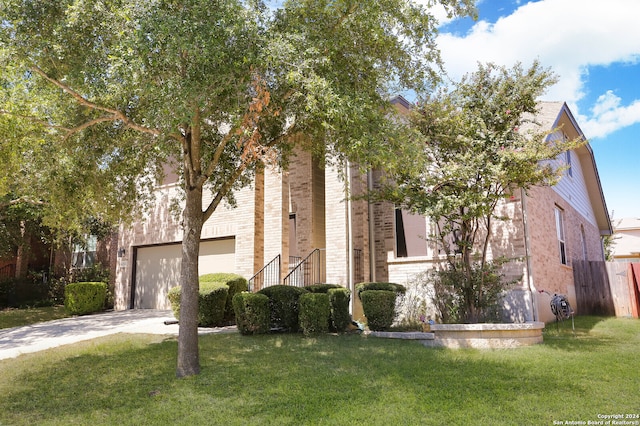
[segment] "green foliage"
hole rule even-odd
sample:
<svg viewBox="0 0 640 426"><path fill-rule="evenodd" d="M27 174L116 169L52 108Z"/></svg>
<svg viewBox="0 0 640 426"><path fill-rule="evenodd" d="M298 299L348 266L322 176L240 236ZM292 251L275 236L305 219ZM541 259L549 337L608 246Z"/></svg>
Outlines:
<svg viewBox="0 0 640 426"><path fill-rule="evenodd" d="M200 284L199 301L199 325L205 327L219 326L223 324L229 288L226 284L214 282L210 283L204 283Z"/></svg>
<svg viewBox="0 0 640 426"><path fill-rule="evenodd" d="M330 320L330 329L339 332L345 331L351 322L351 316L349 312L350 292L347 288L341 287L336 288L330 288L328 292L331 311Z"/></svg>
<svg viewBox="0 0 640 426"><path fill-rule="evenodd" d="M269 299L270 319L270 325L272 328L284 330L292 332L297 332L299 328L299 299L301 295L308 293L304 288L282 285L277 285L261 289L258 293L266 295Z"/></svg>
<svg viewBox="0 0 640 426"><path fill-rule="evenodd" d="M167 296L170 302L174 317L179 321L180 311L181 287L182 286L173 286L168 292Z"/></svg>
<svg viewBox="0 0 640 426"><path fill-rule="evenodd" d="M500 272L505 259L487 262L483 265L478 262L472 264L471 278L463 275L463 268L459 266L439 269L430 271L429 277L434 289L433 302L440 318L443 323L496 322L500 320L500 304L505 287L511 284L505 282L505 276Z"/></svg>
<svg viewBox="0 0 640 426"><path fill-rule="evenodd" d="M212 273L200 276L199 279L201 285L208 282L218 282L226 284L228 287L228 292L224 316L225 322L232 322L235 317L232 300L235 294L248 290L248 283L246 279L238 274L230 273Z"/></svg>
<svg viewBox="0 0 640 426"><path fill-rule="evenodd" d="M241 292L234 295L232 302L233 304L237 326L241 334L245 335L258 334L264 334L269 332L270 326L269 303L269 298L263 294L245 292Z"/></svg>
<svg viewBox="0 0 640 426"><path fill-rule="evenodd" d="M317 284L309 285L304 287L308 292L315 293L328 293L330 289L343 288L342 286L336 284L332 284L320 283L322 284Z"/></svg>
<svg viewBox="0 0 640 426"><path fill-rule="evenodd" d="M394 283L380 282L367 282L363 283L356 284L356 292L360 298L360 294L364 291L371 290L382 290L391 291L397 293L402 294L406 293L406 288L402 285Z"/></svg>
<svg viewBox="0 0 640 426"><path fill-rule="evenodd" d="M229 288L226 284L218 282L204 282L200 284L198 302L198 324L202 327L211 327L223 325ZM179 320L180 318L181 286L176 286L169 290L168 295L175 318Z"/></svg>
<svg viewBox="0 0 640 426"><path fill-rule="evenodd" d="M330 314L331 311L330 306L329 295L325 293L307 293L301 295L299 299L299 320L300 328L305 335L309 335L327 332L329 328Z"/></svg>
<svg viewBox="0 0 640 426"><path fill-rule="evenodd" d="M103 310L106 301L107 285L102 282L77 282L68 284L65 288L65 299L64 304L67 311L73 315L83 315Z"/></svg>
<svg viewBox="0 0 640 426"><path fill-rule="evenodd" d="M484 270L494 223L506 219L496 214L496 206L520 189L526 191L533 186L554 184L561 177L562 169L553 169L548 162L564 152L584 144L584 140L567 140L551 135L556 129L542 129L533 121L537 110L537 99L557 80L551 71L534 62L528 70L517 64L511 68L499 67L493 64L479 65L478 70L466 76L449 91L443 90L420 102L411 118L415 138L423 144L423 153L413 161L413 166L392 174L394 185L383 189L384 197L405 208L432 218L435 229L430 239L446 254L448 266L461 282L466 306L474 306L471 300L484 298L484 292L493 292L492 288L484 290L484 281L475 279L477 268ZM471 308L464 314L467 321L477 322L479 314ZM480 263L478 267L473 265L477 258Z"/></svg>
<svg viewBox="0 0 640 426"><path fill-rule="evenodd" d="M362 302L364 314L367 319L367 324L370 330L375 331L383 331L388 329L392 324L395 317L396 292L387 290L364 290L359 295Z"/></svg>
<svg viewBox="0 0 640 426"><path fill-rule="evenodd" d="M544 332L544 344L519 349L494 351L429 349L417 343L350 334L338 336L320 335L311 340L299 334L260 335L249 338L237 334L212 334L201 336L202 371L198 380L176 380L171 365L176 355L177 341L158 335L133 335L125 333L0 361L0 423L7 425L129 425L140 422L151 425L187 424L192 425L320 425L550 425L554 421L597 419L597 413L637 413L640 396L637 373L640 323L637 319L582 317L575 318L576 338L566 322L558 333L554 325Z"/></svg>
<svg viewBox="0 0 640 426"><path fill-rule="evenodd" d="M233 206L233 192L250 183L256 170L266 165L285 166L296 145L343 163L348 159L365 166L403 167L402 154L418 147L406 138L406 125L393 118L390 96L406 89L424 92L436 81L440 60L436 46L437 22L431 10L409 0L342 3L335 2L287 1L274 12L261 2L232 0L204 1L173 2L42 0L35 5L17 0L0 0L3 13L0 29L0 132L7 143L0 145L0 190L12 181L21 183L15 193L32 197L47 206L42 221L51 228L80 228L87 217L96 216L115 223L153 205L153 192L166 164L171 164L184 181L183 240L193 261L183 264L183 286L196 286L198 244L203 224L226 198ZM473 15L473 0L440 0L450 15ZM177 364L195 362L198 341L183 337ZM183 302L193 309L197 303L194 291ZM197 365L190 365L178 375L200 371ZM209 204L202 206L203 191L210 191Z"/></svg>

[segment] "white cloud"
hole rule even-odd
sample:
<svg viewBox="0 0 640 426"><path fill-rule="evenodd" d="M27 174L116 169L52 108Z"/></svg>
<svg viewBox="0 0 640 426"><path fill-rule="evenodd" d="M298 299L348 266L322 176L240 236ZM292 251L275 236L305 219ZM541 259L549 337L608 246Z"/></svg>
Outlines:
<svg viewBox="0 0 640 426"><path fill-rule="evenodd" d="M637 17L640 10L640 2L633 0L543 0L525 4L516 9L511 15L502 17L493 23L480 19L466 35L441 34L438 40L447 71L454 80L476 69L477 62L494 62L501 65L510 66L519 61L527 65L537 58L544 67L551 67L559 77L559 82L545 95L545 99L561 100L574 104L584 96L589 66L605 66L616 63L640 63L640 28ZM584 127L590 129L592 138L608 134L618 128L638 122L640 102L636 101L625 107L620 105L620 99L611 93L605 93L594 107Z"/></svg>
<svg viewBox="0 0 640 426"><path fill-rule="evenodd" d="M630 104L626 106L621 105L621 98L616 95L611 91L608 91L597 99L596 104L592 107L590 116L582 115L578 115L577 119L581 123L581 127L585 134L590 138L602 138L619 129L636 124L640 123L640 100L636 100Z"/></svg>

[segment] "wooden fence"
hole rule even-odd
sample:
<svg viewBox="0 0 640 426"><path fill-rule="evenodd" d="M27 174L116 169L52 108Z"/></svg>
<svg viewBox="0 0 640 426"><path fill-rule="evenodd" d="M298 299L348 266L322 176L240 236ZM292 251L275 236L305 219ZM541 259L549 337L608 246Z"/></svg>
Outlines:
<svg viewBox="0 0 640 426"><path fill-rule="evenodd" d="M635 275L631 264L626 262L606 262L573 260L573 272L577 303L577 313L584 315L598 315L638 317L638 313L640 309L640 301L638 283L638 279ZM640 272L640 265L636 264L636 270Z"/></svg>

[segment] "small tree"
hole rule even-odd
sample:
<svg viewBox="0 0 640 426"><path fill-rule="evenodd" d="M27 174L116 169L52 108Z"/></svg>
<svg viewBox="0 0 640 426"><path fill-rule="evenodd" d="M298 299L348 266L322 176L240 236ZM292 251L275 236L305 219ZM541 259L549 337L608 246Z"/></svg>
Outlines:
<svg viewBox="0 0 640 426"><path fill-rule="evenodd" d="M552 185L559 179L561 170L552 168L546 160L554 159L560 154L585 142L580 140L568 141L549 137L549 129L540 129L534 121L537 99L556 80L550 70L542 68L537 61L526 71L519 63L511 68L499 67L493 64L479 65L478 71L466 76L449 91L443 90L419 103L411 119L418 139L423 143L423 152L412 167L392 176L394 183L385 189L387 197L402 206L431 217L435 226L433 238L446 255L447 264L441 277L443 282L456 283L454 300L458 300L460 320L467 322L478 322L482 317L482 308L486 307L488 295L496 295L495 279L495 266L487 257L493 226L496 220L502 220L495 214L498 204L520 189L526 190L535 185Z"/></svg>

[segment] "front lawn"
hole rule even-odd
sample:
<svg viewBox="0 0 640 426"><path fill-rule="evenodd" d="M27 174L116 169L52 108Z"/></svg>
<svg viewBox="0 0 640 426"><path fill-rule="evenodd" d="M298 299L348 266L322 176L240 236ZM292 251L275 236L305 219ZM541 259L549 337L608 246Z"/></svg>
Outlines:
<svg viewBox="0 0 640 426"><path fill-rule="evenodd" d="M189 379L175 379L176 339L145 335L117 335L0 362L0 424L49 425L87 424L146 425L289 425L312 424L345 425L551 425L557 422L589 422L611 414L640 415L640 374L638 370L640 330L639 320L580 317L576 319L576 338L567 322L559 332L550 325L542 345L512 350L495 351L428 349L415 342L350 335L324 335L310 339L299 335L269 335L246 337L236 334L200 336L202 373Z"/></svg>
<svg viewBox="0 0 640 426"><path fill-rule="evenodd" d="M59 305L58 306L40 307L35 308L15 309L9 308L0 310L0 329L22 326L47 321L68 317L69 315L65 310L65 306Z"/></svg>

